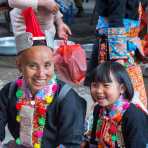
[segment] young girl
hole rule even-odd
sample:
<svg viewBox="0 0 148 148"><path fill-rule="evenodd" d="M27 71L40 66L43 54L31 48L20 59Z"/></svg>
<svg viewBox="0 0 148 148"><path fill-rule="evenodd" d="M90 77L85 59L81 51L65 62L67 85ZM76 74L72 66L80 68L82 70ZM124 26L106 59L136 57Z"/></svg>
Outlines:
<svg viewBox="0 0 148 148"><path fill-rule="evenodd" d="M94 99L97 100L98 104L94 109L94 116L90 143L94 143L97 142L97 147L110 148L124 148L122 147L131 148L145 148L148 143L148 115L142 110L138 104L134 104L131 102L134 94L133 87L130 79L124 67L120 64L116 62L110 62L108 61L101 64L93 71L92 76L92 80L90 90L91 88L91 94Z"/></svg>

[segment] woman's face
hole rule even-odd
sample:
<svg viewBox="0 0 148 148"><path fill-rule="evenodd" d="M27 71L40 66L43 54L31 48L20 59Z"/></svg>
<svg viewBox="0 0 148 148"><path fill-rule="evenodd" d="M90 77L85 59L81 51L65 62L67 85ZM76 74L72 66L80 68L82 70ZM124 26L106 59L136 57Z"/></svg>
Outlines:
<svg viewBox="0 0 148 148"><path fill-rule="evenodd" d="M112 82L106 83L101 83L97 82L99 83L93 82L91 84L91 94L94 100L96 100L100 106L105 107L111 107L114 103L120 96L120 95L124 93L124 89L123 84L119 84L118 82L112 74L110 75Z"/></svg>
<svg viewBox="0 0 148 148"><path fill-rule="evenodd" d="M28 85L31 90L32 94L36 94L35 93L46 85L48 84L48 82L52 77L54 72L54 68L53 57L51 50L45 46L35 46L31 48L24 51L20 56L17 61L18 68L19 68L23 75Z"/></svg>

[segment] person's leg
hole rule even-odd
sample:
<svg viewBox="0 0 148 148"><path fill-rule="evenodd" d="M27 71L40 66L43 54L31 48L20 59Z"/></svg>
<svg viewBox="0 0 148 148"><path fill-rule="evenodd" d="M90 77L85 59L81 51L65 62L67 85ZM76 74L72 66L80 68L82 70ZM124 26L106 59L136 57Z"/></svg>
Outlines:
<svg viewBox="0 0 148 148"><path fill-rule="evenodd" d="M78 10L76 16L80 17L81 15L82 17L83 11L83 7L82 0L74 0L75 2L75 4Z"/></svg>
<svg viewBox="0 0 148 148"><path fill-rule="evenodd" d="M76 7L79 8L83 8L82 4L82 0L74 0L75 2Z"/></svg>
<svg viewBox="0 0 148 148"><path fill-rule="evenodd" d="M93 47L92 52L90 59L88 63L88 66L86 74L86 78L84 82L84 85L89 86L91 81L91 72L96 68L98 64L98 59L99 53L98 49L99 51L99 42L97 39Z"/></svg>

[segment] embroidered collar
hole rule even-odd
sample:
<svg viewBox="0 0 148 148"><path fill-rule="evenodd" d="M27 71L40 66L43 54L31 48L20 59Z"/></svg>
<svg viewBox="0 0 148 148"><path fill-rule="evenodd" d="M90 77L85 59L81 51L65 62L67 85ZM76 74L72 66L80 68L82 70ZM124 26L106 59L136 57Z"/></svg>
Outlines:
<svg viewBox="0 0 148 148"><path fill-rule="evenodd" d="M34 97L32 96L30 91L25 80L23 79L18 79L16 80L16 84L18 87L16 94L16 96L18 99L18 101L16 105L16 109L18 110L18 114L16 117L17 122L20 122L20 137L16 139L16 143L19 144L27 145L36 148L40 148L40 145L41 139L43 135L43 130L45 123L46 114L47 110L47 106L51 104L53 100L53 98L58 88L57 85L56 76L54 76L49 82L47 86L43 87L42 89L38 91Z"/></svg>
<svg viewBox="0 0 148 148"><path fill-rule="evenodd" d="M123 115L123 114L129 106L129 104L128 100L124 99L122 95L119 97L120 98L116 100L116 101L111 108L109 112L109 118L113 118L114 119L117 115L121 114L119 115Z"/></svg>
<svg viewBox="0 0 148 148"><path fill-rule="evenodd" d="M110 110L108 110L105 108L101 108L99 112L99 118L97 122L96 133L96 137L99 142L99 144L97 145L108 146L114 148L115 148L116 143L117 143L119 147L124 145L122 137L121 126L121 120L124 113L128 108L130 104L127 100L122 97L124 96L120 96L120 97L113 105Z"/></svg>

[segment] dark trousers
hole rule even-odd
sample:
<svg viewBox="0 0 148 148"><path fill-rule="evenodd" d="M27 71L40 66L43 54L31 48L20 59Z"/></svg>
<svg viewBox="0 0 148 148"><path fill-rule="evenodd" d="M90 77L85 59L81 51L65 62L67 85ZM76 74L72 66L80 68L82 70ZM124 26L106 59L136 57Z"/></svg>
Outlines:
<svg viewBox="0 0 148 148"><path fill-rule="evenodd" d="M88 64L87 72L86 77L84 84L85 85L90 85L90 84L92 80L91 79L91 74L95 68L96 68L98 64L103 62L104 61L109 60L109 52L108 41L107 36L103 34L98 34L97 32L96 36L96 40L93 47L91 56L89 61Z"/></svg>
<svg viewBox="0 0 148 148"><path fill-rule="evenodd" d="M99 42L100 41L96 40L93 46L92 52L89 62L88 60L88 65L86 74L86 78L84 82L84 86L85 85L89 86L91 82L91 72L96 68L98 64L98 60L99 50L98 51L99 47Z"/></svg>
<svg viewBox="0 0 148 148"><path fill-rule="evenodd" d="M82 0L74 0L75 4L78 9L83 9L82 2Z"/></svg>

